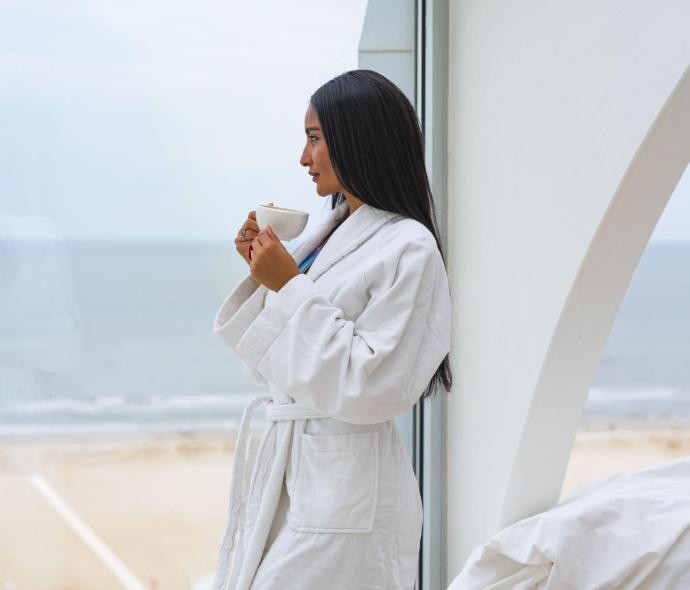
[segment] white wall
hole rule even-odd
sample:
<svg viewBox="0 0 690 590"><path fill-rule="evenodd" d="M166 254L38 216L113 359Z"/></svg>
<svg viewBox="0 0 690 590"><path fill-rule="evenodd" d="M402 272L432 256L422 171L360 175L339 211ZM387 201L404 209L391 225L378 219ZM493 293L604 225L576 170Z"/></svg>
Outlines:
<svg viewBox="0 0 690 590"><path fill-rule="evenodd" d="M690 3L685 0L670 1L534 0L518 3L489 0L451 1L449 81L449 269L454 307L453 366L456 386L448 399L448 581L457 575L470 551L502 527L555 504L598 359L630 279L654 226L690 157Z"/></svg>

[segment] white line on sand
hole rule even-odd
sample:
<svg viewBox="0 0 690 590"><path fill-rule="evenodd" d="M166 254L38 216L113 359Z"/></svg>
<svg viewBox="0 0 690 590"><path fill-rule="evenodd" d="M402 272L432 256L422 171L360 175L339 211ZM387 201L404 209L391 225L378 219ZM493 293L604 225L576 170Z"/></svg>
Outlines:
<svg viewBox="0 0 690 590"><path fill-rule="evenodd" d="M28 478L32 485L63 518L68 524L127 590L148 590L147 586L143 584L107 546L66 502L48 482L39 474L32 474Z"/></svg>

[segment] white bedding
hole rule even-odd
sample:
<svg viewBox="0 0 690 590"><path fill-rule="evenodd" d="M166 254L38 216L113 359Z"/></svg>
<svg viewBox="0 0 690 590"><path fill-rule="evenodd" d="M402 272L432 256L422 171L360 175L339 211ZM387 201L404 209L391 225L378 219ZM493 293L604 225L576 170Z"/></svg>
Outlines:
<svg viewBox="0 0 690 590"><path fill-rule="evenodd" d="M690 590L690 457L683 457L633 474L619 475L589 483L576 489L571 496L552 509L520 521L502 530L472 552L459 575L449 586L448 590L593 590L617 589L624 590Z"/></svg>

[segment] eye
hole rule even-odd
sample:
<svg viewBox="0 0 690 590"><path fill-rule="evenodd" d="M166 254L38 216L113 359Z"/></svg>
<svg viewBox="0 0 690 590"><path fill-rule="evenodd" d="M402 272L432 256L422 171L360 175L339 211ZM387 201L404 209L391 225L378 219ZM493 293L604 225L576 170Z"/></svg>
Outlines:
<svg viewBox="0 0 690 590"><path fill-rule="evenodd" d="M310 135L307 137L311 140L315 140L319 138L316 136ZM312 142L313 144L313 141Z"/></svg>

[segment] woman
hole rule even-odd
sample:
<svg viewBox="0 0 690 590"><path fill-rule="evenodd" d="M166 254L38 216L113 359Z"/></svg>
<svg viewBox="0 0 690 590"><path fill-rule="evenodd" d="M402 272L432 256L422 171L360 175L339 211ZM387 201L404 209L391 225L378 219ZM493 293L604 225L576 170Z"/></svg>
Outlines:
<svg viewBox="0 0 690 590"><path fill-rule="evenodd" d="M299 162L312 175L319 196L331 195L331 212L295 251L290 254L268 226L259 232L253 210L240 228L235 246L249 265L249 274L230 294L215 317L214 330L237 353L252 376L269 387L271 395L254 398L243 414L232 473L228 529L220 552L214 589L319 590L413 589L415 583L422 522L422 505L414 472L394 420L441 384L448 391L453 381L449 365L451 305L445 265L435 225L435 213L424 162L422 134L414 110L402 92L386 78L370 70L354 70L328 81L312 95L305 117L306 143ZM263 402L270 425L259 442L252 436L245 445L252 408Z"/></svg>

